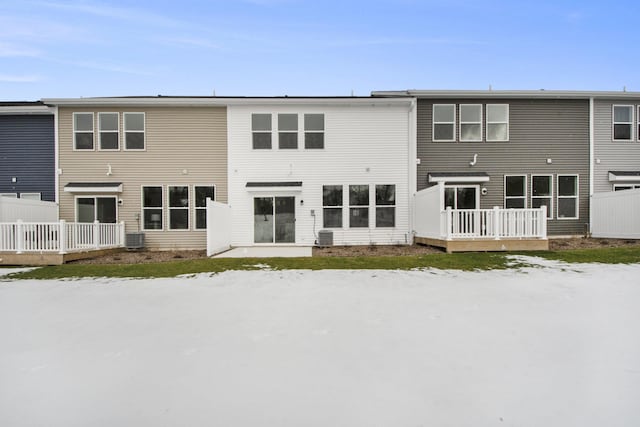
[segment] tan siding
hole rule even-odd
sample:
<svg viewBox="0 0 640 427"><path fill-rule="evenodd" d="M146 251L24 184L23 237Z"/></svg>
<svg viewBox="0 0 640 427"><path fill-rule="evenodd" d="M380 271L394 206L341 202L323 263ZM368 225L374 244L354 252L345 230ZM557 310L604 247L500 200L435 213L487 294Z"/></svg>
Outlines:
<svg viewBox="0 0 640 427"><path fill-rule="evenodd" d="M125 221L128 232L137 230L136 214L141 214L141 185L163 185L164 191L165 213L164 217L165 231L146 231L147 247L161 249L184 248L206 248L205 230L193 230L193 185L215 185L217 201L227 202L227 146L226 107L156 107L117 109L112 107L102 108L78 108L66 107L59 109L59 150L61 174L59 187L60 201L60 217L69 221L75 220L75 195L64 192L64 186L70 182L123 182L123 191L119 196L123 203L118 207L118 220ZM166 230L168 222L166 206L167 188L171 185L190 185L190 218L192 230L182 231ZM123 146L123 113L126 112L145 112L146 138L146 151L124 151ZM98 140L97 133L98 118L97 112L120 112L120 151L97 151ZM96 151L73 151L73 133L72 112L94 112L94 132ZM112 175L107 177L108 164L112 166Z"/></svg>

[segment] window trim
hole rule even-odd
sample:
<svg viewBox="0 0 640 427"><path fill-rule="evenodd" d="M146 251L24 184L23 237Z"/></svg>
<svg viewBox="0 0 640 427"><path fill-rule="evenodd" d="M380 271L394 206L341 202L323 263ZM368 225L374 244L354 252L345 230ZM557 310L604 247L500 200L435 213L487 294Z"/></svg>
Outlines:
<svg viewBox="0 0 640 427"><path fill-rule="evenodd" d="M474 209L480 209L480 184L445 184L444 188L452 188L456 191L454 192L455 198L455 203L456 207L451 207L455 210L460 208L457 207L458 204L457 197L457 188L475 188L476 192L476 196L475 207ZM444 194L443 192L443 197L445 197ZM444 199L443 202L444 205Z"/></svg>
<svg viewBox="0 0 640 427"><path fill-rule="evenodd" d="M167 225L166 230L173 232L183 232L191 230L191 190L190 185L186 184L167 184L166 199L167 215L166 213L167 221ZM187 191L188 203L186 207L172 207L170 203L170 189L175 187L186 187ZM187 212L186 219L187 217L187 228L171 228L171 216L172 210L186 210Z"/></svg>
<svg viewBox="0 0 640 427"><path fill-rule="evenodd" d="M192 184L193 192L192 196L193 198L193 230L198 231L207 230L208 226L201 228L197 227L197 210L205 210L205 221L206 219L206 215L207 207L205 202L205 206L199 207L197 206L196 189L198 187L213 187L213 201L217 200L217 188L215 184Z"/></svg>
<svg viewBox="0 0 640 427"><path fill-rule="evenodd" d="M120 151L120 112L98 112L98 151L110 151L114 152L116 151ZM104 131L104 133L117 133L117 143L118 147L114 149L102 149L102 134L103 132L101 128L101 116L107 114L117 114L117 131Z"/></svg>
<svg viewBox="0 0 640 427"><path fill-rule="evenodd" d="M77 203L79 199L94 199L94 223L97 219L97 198L110 198L115 200L114 206L115 204L116 225L118 222L119 215L118 196L113 195L95 194L88 194L74 195L74 218L76 223L79 223L78 210L78 205ZM91 222L87 223L86 222L82 224L92 224Z"/></svg>
<svg viewBox="0 0 640 427"><path fill-rule="evenodd" d="M139 152L146 151L147 146L146 143L146 112L127 111L122 113L123 115L123 135L124 133L123 142L123 151L135 151ZM136 131L127 131L126 126L126 116L130 114L143 114L143 131L134 130ZM134 149L127 148L127 132L136 133L143 133L143 148L139 149L140 148L132 148Z"/></svg>
<svg viewBox="0 0 640 427"><path fill-rule="evenodd" d="M612 191L621 191L631 189L640 189L640 184L636 183L619 183L617 184L613 184L612 189ZM630 188L621 188L619 187L632 187Z"/></svg>
<svg viewBox="0 0 640 427"><path fill-rule="evenodd" d="M548 213L547 219L554 219L554 178L553 174L531 174L530 178L530 190L531 208L536 209L538 208L533 208L533 198L537 199L548 198L550 199L551 206L548 206L547 214ZM534 180L533 177L543 176L550 177L550 196L534 196L533 185Z"/></svg>
<svg viewBox="0 0 640 427"><path fill-rule="evenodd" d="M504 209L519 209L517 208L507 208L507 199L520 199L524 198L524 209L528 209L528 182L526 174L504 174L503 189L504 198L503 203ZM507 196L507 177L524 177L524 196Z"/></svg>
<svg viewBox="0 0 640 427"><path fill-rule="evenodd" d="M348 205L349 209L348 214L348 229L371 229L371 214L370 216L371 208L371 184L348 184L348 191L347 195L348 199ZM350 194L350 186L358 186L367 187L368 195L368 201L367 205L351 205ZM351 226L351 208L363 209L361 208L367 208L367 226Z"/></svg>
<svg viewBox="0 0 640 427"><path fill-rule="evenodd" d="M486 104L486 142L508 142L510 139L510 104L506 103L497 104L498 103ZM493 124L506 124L506 139L489 139L489 125ZM498 106L502 106L506 107L506 121L489 121L489 109L492 107L496 107Z"/></svg>
<svg viewBox="0 0 640 427"><path fill-rule="evenodd" d="M637 114L636 116L638 119L636 123L636 127L637 135L636 133L637 138L636 141L640 142L640 106L639 104L637 110Z"/></svg>
<svg viewBox="0 0 640 427"><path fill-rule="evenodd" d="M8 192L4 193L0 193L0 197L15 198L17 199L18 197L18 193L11 193Z"/></svg>
<svg viewBox="0 0 640 427"><path fill-rule="evenodd" d="M164 203L165 199L164 197L165 193L164 189L165 185L151 184L146 185L141 185L140 198L140 207L141 211L140 216L140 230L143 231L152 231L150 232L165 231L165 208ZM161 188L161 192L162 207L144 207L144 189L147 188L157 188L157 187ZM145 228L145 221L144 217L145 209L161 210L161 221L162 227L157 229L149 229Z"/></svg>
<svg viewBox="0 0 640 427"><path fill-rule="evenodd" d="M374 224L375 228L388 229L396 228L397 226L396 216L397 210L397 184L374 184L374 198L373 203L375 211L374 210L375 217ZM394 201L393 205L378 205L377 200L377 186L394 186ZM377 221L377 212L378 208L393 208L394 212L393 225L391 226L378 226Z"/></svg>
<svg viewBox="0 0 640 427"><path fill-rule="evenodd" d="M96 147L95 138L95 117L94 112L84 112L81 111L77 112L72 112L72 124L73 132L72 143L73 151L87 152L88 151L95 151ZM92 128L91 132L87 131L78 131L76 128L76 122L75 117L78 115L91 115ZM76 135L80 133L86 134L91 133L92 137L92 148L77 148L76 143Z"/></svg>
<svg viewBox="0 0 640 427"><path fill-rule="evenodd" d="M21 192L18 196L22 199L24 195L30 196L34 196L37 195L38 199L36 199L42 201L42 193L40 192ZM37 200L34 198L30 198L28 196L26 200Z"/></svg>
<svg viewBox="0 0 640 427"><path fill-rule="evenodd" d="M611 137L613 142L634 142L634 111L635 109L633 105L625 104L612 104L611 117ZM630 122L615 122L615 107L628 107L631 111L631 118ZM630 126L630 139L615 139L615 124L625 124Z"/></svg>
<svg viewBox="0 0 640 427"><path fill-rule="evenodd" d="M556 181L556 198L558 199L556 203L556 209L560 208L559 207L559 199L575 199L575 217L560 217L558 212L556 210L556 219L561 220L574 220L579 219L579 174L558 174ZM560 177L568 177L575 177L576 187L575 186L576 192L575 196L561 196L559 189Z"/></svg>
<svg viewBox="0 0 640 427"><path fill-rule="evenodd" d="M326 114L324 113L304 112L306 113L302 113L302 125L304 141L304 150L324 150L326 145ZM306 130L305 115L321 115L323 119L323 127L322 131L316 130ZM321 148L311 147L307 147L306 138L307 134L323 134L323 143Z"/></svg>
<svg viewBox="0 0 640 427"><path fill-rule="evenodd" d="M251 135L250 146L252 150L256 150L260 151L265 150L274 150L274 139L273 135L274 129L274 122L273 113L263 112L249 112L249 125L251 129ZM262 130L254 130L253 125L253 115L268 115L270 118L270 131ZM270 134L270 146L267 148L256 148L254 145L254 133L266 134Z"/></svg>
<svg viewBox="0 0 640 427"><path fill-rule="evenodd" d="M456 142L456 118L457 120L456 113L456 103L452 104L432 104L432 142ZM435 117L435 111L438 106L453 106L453 121L441 122L436 122ZM435 132L436 124L447 124L452 125L453 132L452 133L452 139L436 139Z"/></svg>
<svg viewBox="0 0 640 427"><path fill-rule="evenodd" d="M322 200L322 225L324 229L328 229L337 230L346 228L346 224L344 219L345 205L345 192L343 184L323 184L321 196ZM340 187L342 194L342 205L324 205L324 187ZM341 226L337 227L330 227L325 225L325 214L324 216L325 209L340 209L341 213Z"/></svg>
<svg viewBox="0 0 640 427"><path fill-rule="evenodd" d="M459 104L459 142L483 142L483 104ZM462 121L462 106L475 106L480 107L480 114L479 121ZM479 139L463 139L462 136L463 135L462 128L462 124L475 124L480 126L480 134Z"/></svg>
<svg viewBox="0 0 640 427"><path fill-rule="evenodd" d="M283 112L279 112L276 114L277 120L277 124L278 146L278 150L282 150L291 151L300 149L300 118L298 113ZM296 115L296 130L280 130L280 115ZM281 143L280 138L281 134L292 134L296 136L296 147L294 148L281 147Z"/></svg>

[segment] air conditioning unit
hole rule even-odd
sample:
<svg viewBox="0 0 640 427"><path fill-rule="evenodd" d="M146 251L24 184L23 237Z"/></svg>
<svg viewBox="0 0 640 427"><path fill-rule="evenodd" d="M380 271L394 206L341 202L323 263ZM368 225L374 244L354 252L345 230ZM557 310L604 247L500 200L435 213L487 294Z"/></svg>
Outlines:
<svg viewBox="0 0 640 427"><path fill-rule="evenodd" d="M127 233L125 237L125 245L126 249L131 250L140 249L144 248L144 244L145 236L141 231L136 233Z"/></svg>
<svg viewBox="0 0 640 427"><path fill-rule="evenodd" d="M329 230L320 230L318 233L318 246L332 246L333 244L333 231Z"/></svg>

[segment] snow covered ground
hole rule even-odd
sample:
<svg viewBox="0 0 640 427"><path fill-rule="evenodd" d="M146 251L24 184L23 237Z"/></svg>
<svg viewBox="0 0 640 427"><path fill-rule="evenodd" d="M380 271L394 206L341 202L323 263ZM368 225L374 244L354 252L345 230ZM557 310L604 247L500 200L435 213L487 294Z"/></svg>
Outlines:
<svg viewBox="0 0 640 427"><path fill-rule="evenodd" d="M281 271L235 272L186 278L146 280L91 279L58 281L0 281L0 426L538 426L640 426L640 265L568 265L540 261L539 267L493 272L415 271Z"/></svg>

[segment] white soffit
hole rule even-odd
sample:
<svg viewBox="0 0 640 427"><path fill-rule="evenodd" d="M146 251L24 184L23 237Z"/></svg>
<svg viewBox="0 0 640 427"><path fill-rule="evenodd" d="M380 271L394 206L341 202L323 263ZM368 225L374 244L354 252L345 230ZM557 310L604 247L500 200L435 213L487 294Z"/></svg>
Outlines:
<svg viewBox="0 0 640 427"><path fill-rule="evenodd" d="M122 193L123 187L122 183L70 183L64 186L64 192L75 193Z"/></svg>

